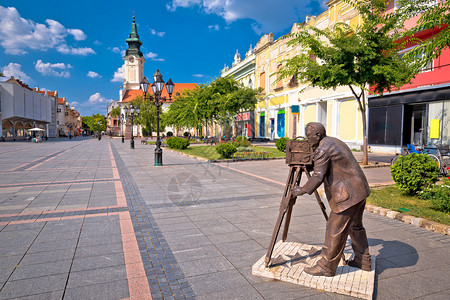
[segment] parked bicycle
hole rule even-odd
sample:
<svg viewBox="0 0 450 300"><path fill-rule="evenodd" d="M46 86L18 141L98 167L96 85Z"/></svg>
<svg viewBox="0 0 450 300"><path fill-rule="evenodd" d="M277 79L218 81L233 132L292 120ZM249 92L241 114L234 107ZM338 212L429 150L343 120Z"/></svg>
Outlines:
<svg viewBox="0 0 450 300"><path fill-rule="evenodd" d="M417 148L411 144L407 144L407 147L402 149L401 153L397 155L391 159L391 166L393 166L396 162L400 156L404 156L410 154L416 153L417 154L426 154L437 163L441 175L448 176L450 169L450 150L446 148L441 147L435 148Z"/></svg>

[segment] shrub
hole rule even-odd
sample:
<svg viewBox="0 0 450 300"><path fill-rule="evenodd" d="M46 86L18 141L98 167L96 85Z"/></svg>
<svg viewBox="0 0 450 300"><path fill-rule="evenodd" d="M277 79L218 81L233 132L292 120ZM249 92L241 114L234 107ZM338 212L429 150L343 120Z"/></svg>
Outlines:
<svg viewBox="0 0 450 300"><path fill-rule="evenodd" d="M200 140L203 140L204 138L203 134L202 136L201 134L199 137Z"/></svg>
<svg viewBox="0 0 450 300"><path fill-rule="evenodd" d="M444 179L442 185L435 184L431 186L424 189L422 193L420 193L419 198L426 200L430 200L434 207L440 211L448 213L450 212L450 179Z"/></svg>
<svg viewBox="0 0 450 300"><path fill-rule="evenodd" d="M220 144L216 146L216 150L222 157L227 158L231 158L232 155L237 151L237 147L232 143L226 142L228 143L220 143Z"/></svg>
<svg viewBox="0 0 450 300"><path fill-rule="evenodd" d="M237 147L249 147L251 146L251 142L246 138L248 137L238 136L234 142L232 143Z"/></svg>
<svg viewBox="0 0 450 300"><path fill-rule="evenodd" d="M187 132L184 132L183 136L187 138L190 134L190 133L186 131Z"/></svg>
<svg viewBox="0 0 450 300"><path fill-rule="evenodd" d="M189 145L190 144L188 140L180 137L171 137L166 140L166 143L169 148L176 149L186 149Z"/></svg>
<svg viewBox="0 0 450 300"><path fill-rule="evenodd" d="M237 152L253 152L254 150L254 148L250 146L251 147L244 147L240 146L238 147L237 148Z"/></svg>
<svg viewBox="0 0 450 300"><path fill-rule="evenodd" d="M282 152L285 152L286 148L286 142L291 139L286 137L282 137L277 140L275 146L276 144L277 149Z"/></svg>
<svg viewBox="0 0 450 300"><path fill-rule="evenodd" d="M167 137L172 137L173 136L173 132L169 131L167 133Z"/></svg>
<svg viewBox="0 0 450 300"><path fill-rule="evenodd" d="M408 155L399 157L397 161L391 168L391 174L394 181L395 181L398 188L410 194L415 194L438 181L439 177L439 170L435 161L425 154L410 154Z"/></svg>

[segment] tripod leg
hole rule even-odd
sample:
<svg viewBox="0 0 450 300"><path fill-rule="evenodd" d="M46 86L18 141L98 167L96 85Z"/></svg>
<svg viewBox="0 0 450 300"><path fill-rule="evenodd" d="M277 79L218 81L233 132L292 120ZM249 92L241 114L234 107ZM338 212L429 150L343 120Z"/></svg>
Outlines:
<svg viewBox="0 0 450 300"><path fill-rule="evenodd" d="M269 247L267 251L265 259L265 263L266 267L269 265L271 257L276 241L283 220L289 205L290 198L290 194L291 186L294 181L294 177L296 173L296 168L291 166L289 173L283 196L282 201L280 205L280 211L274 229Z"/></svg>
<svg viewBox="0 0 450 300"><path fill-rule="evenodd" d="M286 217L282 239L283 243L286 240L290 223L291 216L293 208L293 206L295 203L295 201L290 201L289 204ZM294 186L298 186L300 182L302 173L302 169L299 167L295 167L296 169L295 179L292 183L292 185L289 192L289 197Z"/></svg>

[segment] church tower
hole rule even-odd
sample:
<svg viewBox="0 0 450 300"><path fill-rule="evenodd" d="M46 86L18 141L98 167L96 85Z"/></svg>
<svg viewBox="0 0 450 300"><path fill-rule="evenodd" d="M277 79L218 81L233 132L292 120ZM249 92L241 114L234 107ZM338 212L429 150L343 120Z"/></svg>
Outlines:
<svg viewBox="0 0 450 300"><path fill-rule="evenodd" d="M124 91L131 90L140 90L140 83L144 76L144 66L145 60L143 54L140 50L142 43L139 38L137 31L137 25L136 27L134 12L133 15L133 20L131 28L131 32L126 40L128 44L128 48L124 57L125 70Z"/></svg>

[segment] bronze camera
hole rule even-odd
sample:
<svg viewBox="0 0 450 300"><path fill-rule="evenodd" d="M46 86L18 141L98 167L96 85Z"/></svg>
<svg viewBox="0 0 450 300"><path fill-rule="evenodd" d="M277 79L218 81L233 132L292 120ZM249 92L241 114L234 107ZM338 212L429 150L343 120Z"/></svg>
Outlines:
<svg viewBox="0 0 450 300"><path fill-rule="evenodd" d="M291 165L302 165L311 166L313 163L313 153L314 151L312 145L305 140L299 140L293 139L295 140L288 140L286 143L286 164Z"/></svg>

